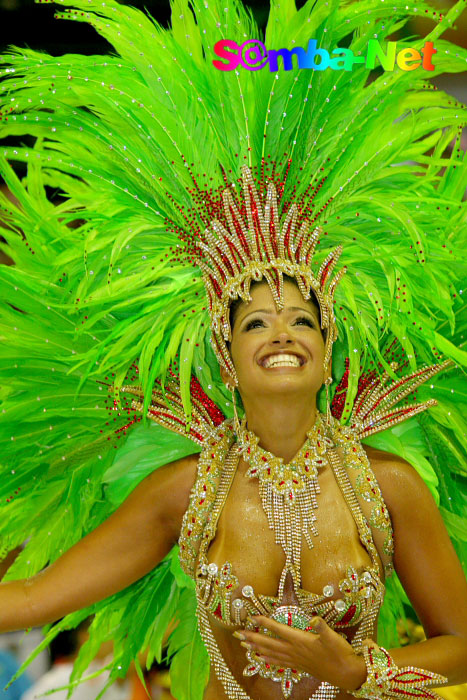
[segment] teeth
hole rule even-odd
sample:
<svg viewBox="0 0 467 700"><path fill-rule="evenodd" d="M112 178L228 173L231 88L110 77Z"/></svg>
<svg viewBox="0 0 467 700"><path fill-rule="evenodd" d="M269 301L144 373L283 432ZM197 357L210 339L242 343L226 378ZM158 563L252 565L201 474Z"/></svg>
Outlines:
<svg viewBox="0 0 467 700"><path fill-rule="evenodd" d="M300 366L300 361L298 357L294 355L286 354L276 354L278 355L269 356L264 360L263 365L266 368L281 366L291 366L296 367Z"/></svg>

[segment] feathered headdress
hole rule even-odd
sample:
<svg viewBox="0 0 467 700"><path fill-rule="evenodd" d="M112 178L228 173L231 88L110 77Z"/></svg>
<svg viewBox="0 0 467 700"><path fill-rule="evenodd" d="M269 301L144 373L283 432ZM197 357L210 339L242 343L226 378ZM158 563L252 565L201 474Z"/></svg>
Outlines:
<svg viewBox="0 0 467 700"><path fill-rule="evenodd" d="M313 229L309 220L299 213L298 203L288 203L287 213L280 219L280 198L272 181L268 182L262 197L255 184L249 167L244 166L242 170L242 199L240 203L230 187L222 193L223 216L215 219L194 242L196 261L203 273L203 279L209 303L214 349L220 362L234 379L236 373L226 343L231 340L229 308L234 299L250 300L250 286L253 281L266 280L278 309L283 309L283 279L284 275L295 279L304 299L308 300L312 294L319 305L322 328L326 330L325 365L330 361L333 343L337 337L333 303L335 288L345 271L345 267L330 281L335 266L343 248L339 246L328 254L315 277L312 267L313 257L320 233L320 228Z"/></svg>
<svg viewBox="0 0 467 700"><path fill-rule="evenodd" d="M451 533L465 540L464 504L459 482L467 470L462 442L465 435L464 391L459 381L467 356L462 346L465 325L461 279L465 279L466 159L460 144L464 107L429 83L428 78L466 70L467 51L442 39L464 7L460 1L441 18L425 0L394 2L310 0L297 10L292 0L272 2L264 43L271 48L306 46L311 36L329 51L344 42L357 57L375 35L382 43L412 17L434 16L435 26L424 39L398 40L399 49L432 40L437 49L434 71L396 69L378 74L360 63L350 71L292 69L220 72L212 63L214 45L223 38L241 44L260 34L248 11L236 0L173 1L172 26L168 31L128 5L94 0L62 0L58 18L90 23L114 48L113 56L56 56L15 48L5 56L1 83L0 134L8 139L0 153L1 172L13 199L1 195L3 248L15 264L0 268L1 319L0 332L1 423L0 538L5 552L24 541L29 542L9 574L20 578L35 574L108 516L140 479L156 467L199 449L201 414L218 422L232 410L210 342L210 316L203 283L206 279L218 328L218 355L225 360L227 288L245 298L256 261L280 301L280 264L266 265L267 255L283 244L287 263L302 290L315 293L331 330L333 309L339 336L333 348L334 414L343 422L365 419L364 410L355 413L355 396L378 401L373 384L384 378L390 394L400 375L449 357L459 368L416 388L418 401L439 400L429 415L369 438L413 463L433 489L440 478L441 509ZM48 638L92 612L97 617L76 665L76 676L85 669L100 639L112 638L116 652L110 680L122 675L141 648L149 649L148 662L161 656L163 634L170 618L187 615L170 636L173 694L178 698L201 698L208 667L194 624L192 592L172 553L154 572L116 596L53 626ZM337 288L329 273L342 243L341 265L349 269ZM225 247L216 261L197 246L207 229L211 246ZM228 265L240 266L250 266L243 283L235 291ZM137 407L118 388L137 384ZM158 425L144 426L140 416L157 412ZM319 228L319 244L303 269ZM265 237L266 221L274 222L272 238ZM46 194L60 191L53 202Z"/></svg>

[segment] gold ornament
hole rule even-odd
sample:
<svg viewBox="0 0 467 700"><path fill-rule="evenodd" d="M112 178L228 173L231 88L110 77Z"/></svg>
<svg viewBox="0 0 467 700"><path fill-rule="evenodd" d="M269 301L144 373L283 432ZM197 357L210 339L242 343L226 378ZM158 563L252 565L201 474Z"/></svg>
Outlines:
<svg viewBox="0 0 467 700"><path fill-rule="evenodd" d="M319 227L312 230L309 220L301 216L297 204L293 203L280 221L280 196L273 181L268 182L266 194L258 191L249 168L244 166L242 170L242 197L238 198L232 186L223 192L223 220L215 219L205 231L201 239L195 240L197 265L201 268L209 303L212 331L212 344L219 361L236 380L236 374L226 343L232 339L229 318L229 306L233 300L239 298L246 302L251 301L250 286L253 281L265 280L268 284L278 310L283 308L283 275L294 277L305 301L315 296L320 307L321 319L321 328L326 330L325 353L325 366L329 363L333 343L337 337L333 305L334 290L347 269L343 268L330 280L343 247L338 246L326 257L315 276L311 269L313 258L320 233Z"/></svg>
<svg viewBox="0 0 467 700"><path fill-rule="evenodd" d="M285 565L280 579L278 594L274 597L256 593L251 584L241 587L230 562L219 565L207 559L210 545L215 536L218 522L235 476L242 447L239 442L232 444L231 421L218 427L219 435L217 442L211 439L201 454L199 472L189 510L185 513L182 544L190 556L181 556L182 567L189 573L196 569L196 589L200 633L208 650L213 667L230 700L251 700L232 674L217 643L212 625L212 619L232 630L240 628L255 629L247 616L260 614L311 633L312 618L318 614L334 629L342 634L349 627L357 627L351 642L355 652L361 651L362 641L372 634L377 616L384 598L384 585L380 577L379 559L368 524L364 516L349 478L347 458L343 464L334 446L334 433L340 428L334 420L329 438L322 416L318 416L316 425L308 435L313 452L324 459L334 473L337 482L356 523L360 539L370 555L371 565L359 572L352 566L348 567L346 577L340 581L336 591L333 585L325 585L321 594L301 590L300 561L295 559L299 552L297 537L303 527L298 504L307 479L314 480L314 470L306 471L304 460L305 445L295 459L296 464L290 472L299 477L285 488L284 478L291 467L271 455L273 468L264 467L263 457L269 454L257 447L257 438L251 434L244 444L256 444L250 454L249 470L246 475L261 480L261 474L249 474L257 460L259 470L263 475L264 491L275 488L277 508L285 518L267 512L268 506L263 506L276 534L276 540L287 548ZM293 689L307 674L297 670L269 665L253 651L248 650L244 676L256 675L281 684L282 696L287 700ZM333 700L340 689L323 681L311 696L312 700ZM370 469L361 455L360 470ZM209 486L212 482L216 484L214 492Z"/></svg>
<svg viewBox="0 0 467 700"><path fill-rule="evenodd" d="M448 682L447 678L439 674L411 666L399 668L386 650L386 649L376 646L364 646L363 653L367 669L367 678L365 682L358 690L351 692L354 697L369 700L388 700L392 698L420 698L428 700L441 700L440 696L426 687L436 685L442 685Z"/></svg>
<svg viewBox="0 0 467 700"><path fill-rule="evenodd" d="M325 380L326 400L326 424L329 430L331 426L332 419L332 415L330 397L330 386L333 380L331 376Z"/></svg>
<svg viewBox="0 0 467 700"><path fill-rule="evenodd" d="M286 555L286 563L283 576L290 570L295 582L300 579L301 535L302 532L309 547L313 548L312 535L318 535L314 522L316 518L314 511L317 507L317 494L319 493L318 470L326 465L326 453L328 446L332 445L326 435L322 419L318 414L315 424L308 434L304 445L294 459L287 465L283 460L264 450L258 444L259 438L246 429L244 420L240 425L237 434L240 453L249 466L246 477L259 479L259 490L264 510L267 516L269 527L274 530L277 544L281 545Z"/></svg>

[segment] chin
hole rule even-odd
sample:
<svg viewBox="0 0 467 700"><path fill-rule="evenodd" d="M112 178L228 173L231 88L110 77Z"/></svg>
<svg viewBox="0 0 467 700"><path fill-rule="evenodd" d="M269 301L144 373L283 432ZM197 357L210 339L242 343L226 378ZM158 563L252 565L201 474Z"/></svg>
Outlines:
<svg viewBox="0 0 467 700"><path fill-rule="evenodd" d="M276 371L268 375L264 372L260 379L261 380L250 383L250 387L255 386L254 394L258 396L262 394L269 394L273 393L282 394L288 394L292 393L301 394L308 397L311 393L316 394L321 384L318 387L315 382L306 379L301 373L296 372L284 372Z"/></svg>

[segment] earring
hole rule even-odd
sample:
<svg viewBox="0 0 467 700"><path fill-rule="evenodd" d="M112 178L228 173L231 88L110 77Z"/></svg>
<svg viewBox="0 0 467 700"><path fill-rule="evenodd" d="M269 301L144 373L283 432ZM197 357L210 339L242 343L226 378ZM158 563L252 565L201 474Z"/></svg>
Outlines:
<svg viewBox="0 0 467 700"><path fill-rule="evenodd" d="M237 435L239 435L240 423L237 411L236 398L236 388L235 384L229 382L225 384L227 388L231 393L232 397L232 403L234 415L234 428Z"/></svg>
<svg viewBox="0 0 467 700"><path fill-rule="evenodd" d="M332 419L331 407L330 398L330 393L329 388L333 381L331 376L325 380L326 400L326 424L329 429L331 427Z"/></svg>

